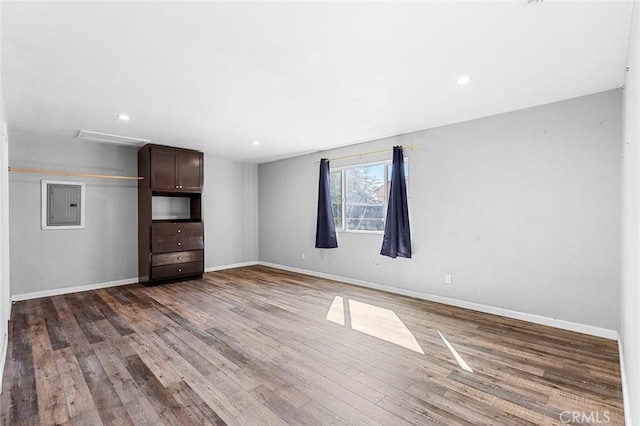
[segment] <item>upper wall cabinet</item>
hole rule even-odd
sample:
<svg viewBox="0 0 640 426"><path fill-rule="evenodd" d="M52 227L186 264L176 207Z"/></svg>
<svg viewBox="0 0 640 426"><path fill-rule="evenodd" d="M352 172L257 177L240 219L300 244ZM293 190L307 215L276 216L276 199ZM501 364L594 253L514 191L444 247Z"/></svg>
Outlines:
<svg viewBox="0 0 640 426"><path fill-rule="evenodd" d="M150 147L150 181L151 189L156 191L175 192L201 192L203 184L203 154L200 152L176 148L153 146Z"/></svg>

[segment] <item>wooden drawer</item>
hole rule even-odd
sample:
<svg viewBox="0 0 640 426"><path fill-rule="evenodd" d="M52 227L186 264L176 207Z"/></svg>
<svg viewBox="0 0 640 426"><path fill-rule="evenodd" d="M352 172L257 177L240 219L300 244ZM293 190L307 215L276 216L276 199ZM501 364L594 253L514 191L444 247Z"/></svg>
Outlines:
<svg viewBox="0 0 640 426"><path fill-rule="evenodd" d="M180 251L199 250L204 248L204 241L203 237L196 237L194 238L181 238L159 239L152 240L152 253L166 253Z"/></svg>
<svg viewBox="0 0 640 426"><path fill-rule="evenodd" d="M192 222L188 223L156 223L152 224L151 238L154 239L181 238L202 237L204 236L204 227L202 222Z"/></svg>
<svg viewBox="0 0 640 426"><path fill-rule="evenodd" d="M186 251L152 255L152 266L170 265L175 264L192 262L203 261L204 259L204 250L194 250L192 251Z"/></svg>
<svg viewBox="0 0 640 426"><path fill-rule="evenodd" d="M200 274L204 273L204 264L202 260L197 262L193 262L171 265L156 266L151 268L151 279L157 279L168 278L180 276Z"/></svg>

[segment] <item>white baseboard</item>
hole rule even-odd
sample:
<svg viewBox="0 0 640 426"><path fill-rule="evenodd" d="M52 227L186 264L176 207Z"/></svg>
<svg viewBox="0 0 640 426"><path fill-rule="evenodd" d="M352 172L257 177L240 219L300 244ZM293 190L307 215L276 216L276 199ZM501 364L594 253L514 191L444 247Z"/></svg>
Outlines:
<svg viewBox="0 0 640 426"><path fill-rule="evenodd" d="M628 384L626 378L626 372L624 358L623 344L622 339L620 335L618 335L619 361L620 359L620 371L622 388L623 400L625 423L626 426L632 426L632 418L630 409L631 401L629 393Z"/></svg>
<svg viewBox="0 0 640 426"><path fill-rule="evenodd" d="M260 265L342 282L359 286L417 298L506 317L578 332L614 340L618 340L622 386L626 425L631 426L631 414L629 410L629 398L622 342L617 332L613 330L552 318L494 307L421 292L387 286L380 284L314 271L261 261L251 261L239 263L217 266L206 268L204 272L210 272L241 267ZM72 293L137 283L139 278L131 278L121 280L71 287L28 293L11 296L11 301L19 301ZM3 348L0 360L0 393L2 390L2 383L8 347L8 332L4 337Z"/></svg>
<svg viewBox="0 0 640 426"><path fill-rule="evenodd" d="M2 394L3 390L3 384L5 365L8 353L8 336L9 332L7 329L7 332L4 337L3 342L3 347L0 362L0 394Z"/></svg>
<svg viewBox="0 0 640 426"><path fill-rule="evenodd" d="M11 301L13 302L33 299L79 292L99 289L117 286L139 283L138 277L106 282L100 283L55 289L35 292L15 295L11 295ZM206 268L204 272L209 272L227 269L257 265L258 261L249 261L240 263L224 265Z"/></svg>
<svg viewBox="0 0 640 426"><path fill-rule="evenodd" d="M55 289L35 292L15 295L10 296L13 302L33 299L66 294L112 287L137 283L139 282L138 277L134 278L131 278L119 280L100 283Z"/></svg>
<svg viewBox="0 0 640 426"><path fill-rule="evenodd" d="M205 268L205 272L213 272L222 270L242 267L253 266L257 265L260 262L256 261L250 261L246 262L243 262L239 263L231 264L216 266Z"/></svg>
<svg viewBox="0 0 640 426"><path fill-rule="evenodd" d="M259 261L258 264L265 266L318 277L342 282L359 286L381 290L388 292L417 298L477 311L549 326L561 329L582 333L614 340L618 338L617 331L584 324L576 323L559 319L553 318L495 307L421 292L383 285L376 283L308 270L272 263Z"/></svg>
<svg viewBox="0 0 640 426"><path fill-rule="evenodd" d="M7 312L6 319L0 317L0 321L6 321L7 328L3 343L2 350L2 354L0 354L0 395L3 391L3 385L4 373L5 365L8 354L8 338L10 331L11 324L10 321L12 309L12 303L9 297L6 302L7 306L6 308Z"/></svg>
<svg viewBox="0 0 640 426"><path fill-rule="evenodd" d="M381 290L388 292L436 302L500 316L522 320L534 323L606 338L613 340L619 339L617 331L584 324L576 323L559 319L505 309L421 292L383 285L376 283L360 280L309 270L261 261L250 261L206 268L204 272L210 272L241 267L260 265L343 282L359 286ZM121 280L71 287L36 292L12 295L11 301L19 301L58 295L137 283L139 278L130 278Z"/></svg>

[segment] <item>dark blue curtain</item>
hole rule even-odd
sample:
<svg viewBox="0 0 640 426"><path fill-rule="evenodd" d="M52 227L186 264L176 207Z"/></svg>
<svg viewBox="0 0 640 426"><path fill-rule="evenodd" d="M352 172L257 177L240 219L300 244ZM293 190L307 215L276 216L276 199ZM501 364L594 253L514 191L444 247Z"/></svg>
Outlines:
<svg viewBox="0 0 640 426"><path fill-rule="evenodd" d="M316 237L316 248L338 248L331 200L330 183L330 168L328 159L321 159L320 166L318 199Z"/></svg>
<svg viewBox="0 0 640 426"><path fill-rule="evenodd" d="M393 149L393 164L391 182L382 248L380 254L386 256L393 258L400 257L411 258L411 243L407 197L403 150L401 146L395 146Z"/></svg>

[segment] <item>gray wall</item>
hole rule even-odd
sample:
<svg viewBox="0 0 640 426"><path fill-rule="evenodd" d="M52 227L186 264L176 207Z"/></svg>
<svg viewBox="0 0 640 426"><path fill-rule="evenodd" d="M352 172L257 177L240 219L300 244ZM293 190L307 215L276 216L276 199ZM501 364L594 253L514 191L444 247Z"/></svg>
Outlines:
<svg viewBox="0 0 640 426"><path fill-rule="evenodd" d="M618 329L619 289L620 175L621 92L617 90L349 147L260 165L259 170L259 259L263 261L361 280L388 286L611 329ZM313 162L321 157L334 157L389 148L395 145L422 144L422 148L409 151L409 197L414 259L390 259L379 255L382 235L339 233L339 249L318 251L314 246L318 166ZM452 285L444 284L445 273L452 273ZM347 161L333 161L332 167L347 165ZM375 161L377 157L365 157L362 161Z"/></svg>
<svg viewBox="0 0 640 426"><path fill-rule="evenodd" d="M10 173L10 211L11 293L15 295L47 290L107 282L137 277L137 182L14 173ZM12 138L9 148L11 166L116 175L137 176L137 150L129 148L82 142L74 138L48 137L44 140L30 139L19 134ZM86 228L78 230L41 230L40 179L86 181Z"/></svg>
<svg viewBox="0 0 640 426"><path fill-rule="evenodd" d="M0 126L4 130L0 130L0 360L5 360L6 351L5 340L7 336L11 302L10 303L9 264L9 225L8 218L9 214L8 203L8 139L5 138L4 132L6 120L1 71L0 72ZM1 384L4 371L4 364L0 361L0 382ZM1 52L0 55L0 70L2 69L1 64ZM2 4L0 1L0 13L1 15Z"/></svg>
<svg viewBox="0 0 640 426"><path fill-rule="evenodd" d="M640 245L640 76L640 4L636 1L633 8L630 39L628 50L627 65L631 68L626 74L624 94L622 178L622 243L621 294L622 314L621 335L626 381L628 386L627 415L627 424L640 424L640 352Z"/></svg>
<svg viewBox="0 0 640 426"><path fill-rule="evenodd" d="M205 176L204 203L206 248L205 253L206 258L205 267L211 269L219 266L258 261L258 166L254 164L249 164L226 160L216 159L205 155Z"/></svg>
<svg viewBox="0 0 640 426"><path fill-rule="evenodd" d="M119 181L95 179L67 178L53 176L12 173L10 177L11 293L15 295L136 278L137 273L137 183L133 181ZM205 268L257 260L257 166L231 161L219 160L205 156L204 216L205 224ZM132 148L81 142L74 138L50 137L40 140L18 135L10 143L10 160L11 166L119 175L137 175L137 150ZM40 230L40 179L86 181L86 228L82 230Z"/></svg>

